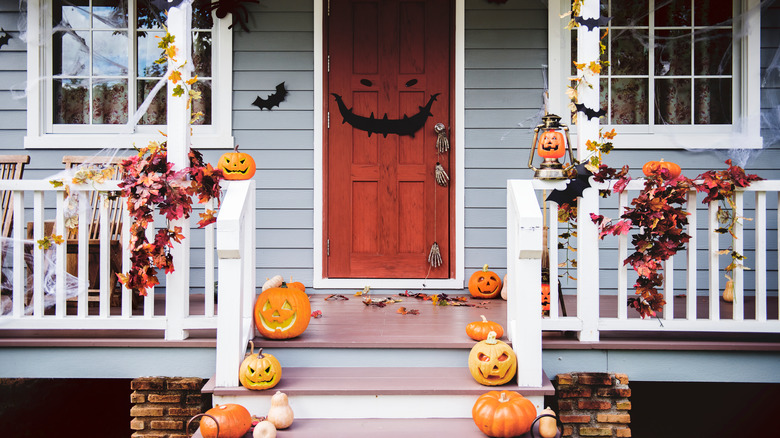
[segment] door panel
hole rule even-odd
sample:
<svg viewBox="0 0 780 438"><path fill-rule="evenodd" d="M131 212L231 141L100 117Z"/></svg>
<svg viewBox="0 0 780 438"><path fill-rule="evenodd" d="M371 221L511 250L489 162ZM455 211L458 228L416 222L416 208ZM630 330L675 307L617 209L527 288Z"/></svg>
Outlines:
<svg viewBox="0 0 780 438"><path fill-rule="evenodd" d="M450 0L330 0L327 46L329 61L327 107L329 122L325 142L325 183L326 277L335 278L447 278L451 275L450 236L450 206L452 185L445 187L436 184L434 171L437 161L449 172L451 160L448 152L437 154L434 124L441 122L450 128L451 106L451 45ZM431 245L438 242L444 264L431 270L427 259ZM339 108L336 95L344 105Z"/></svg>

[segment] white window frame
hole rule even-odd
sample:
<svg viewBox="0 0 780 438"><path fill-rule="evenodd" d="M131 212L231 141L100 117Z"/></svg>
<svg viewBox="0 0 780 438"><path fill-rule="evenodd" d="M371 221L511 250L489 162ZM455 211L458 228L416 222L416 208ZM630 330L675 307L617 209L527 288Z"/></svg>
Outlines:
<svg viewBox="0 0 780 438"><path fill-rule="evenodd" d="M29 0L27 15L27 134L24 140L24 148L87 149L126 148L141 147L153 140L158 142L164 138L158 131L167 132L166 125L139 125L132 127L125 125L99 125L82 127L78 133L54 133L48 125L46 114L52 114L52 101L46 97L51 92L47 88L52 78L47 72L47 57L51 50L50 26L52 10L52 0ZM232 30L228 28L232 20L229 16L223 19L214 18L214 26L212 32L212 112L210 125L193 125L192 146L199 149L233 148L234 142L232 131ZM129 55L129 68L134 68L136 54L131 51ZM128 8L135 8L136 0L129 0ZM134 23L129 23L130 29L134 31ZM130 46L136 48L134 41Z"/></svg>
<svg viewBox="0 0 780 438"><path fill-rule="evenodd" d="M734 34L740 36L733 45L733 51L732 125L611 125L603 124L605 131L614 128L618 135L614 139L614 147L622 149L759 149L764 146L760 133L760 43L761 15L760 0L734 0L735 17ZM564 29L569 20L567 13L571 10L571 0L550 0L548 12L549 111L560 115L567 124L572 123L568 108L570 102L565 90L570 85L571 51L571 39L568 30Z"/></svg>

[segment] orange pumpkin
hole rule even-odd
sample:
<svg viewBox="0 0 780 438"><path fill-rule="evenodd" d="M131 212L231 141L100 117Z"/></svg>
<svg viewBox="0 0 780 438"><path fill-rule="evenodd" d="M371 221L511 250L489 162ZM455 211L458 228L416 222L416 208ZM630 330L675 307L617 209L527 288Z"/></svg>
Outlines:
<svg viewBox="0 0 780 438"><path fill-rule="evenodd" d="M503 327L498 323L492 321L488 321L484 315L480 315L483 321L476 321L469 323L466 327L466 332L469 337L477 341L486 340L491 331L496 333L496 338L502 337L504 333Z"/></svg>
<svg viewBox="0 0 780 438"><path fill-rule="evenodd" d="M532 423L536 417L536 409L531 401L514 391L489 391L478 398L472 409L472 416L475 423L482 432L491 437L514 437L522 435L530 431Z"/></svg>
<svg viewBox="0 0 780 438"><path fill-rule="evenodd" d="M273 388L280 380L282 375L282 368L278 360L272 355L262 353L262 348L260 348L257 354L251 354L245 358L240 366L239 374L239 378L241 385L248 389L255 390L261 390ZM254 344L250 340L251 352L254 348Z"/></svg>
<svg viewBox="0 0 780 438"><path fill-rule="evenodd" d="M308 296L301 289L289 288L285 283L281 286L267 289L258 296L254 308L254 323L259 333L266 338L275 339L287 339L296 337L303 333L308 326L311 318L311 306Z"/></svg>
<svg viewBox="0 0 780 438"><path fill-rule="evenodd" d="M256 171L256 165L254 160L249 154L238 151L238 145L236 145L233 152L229 152L222 155L218 161L217 167L222 170L224 178L228 180L244 180L251 179L254 175Z"/></svg>
<svg viewBox="0 0 780 438"><path fill-rule="evenodd" d="M563 133L552 130L546 130L541 135L538 141L537 150L538 155L542 158L560 158L564 156L566 151L564 137Z"/></svg>
<svg viewBox="0 0 780 438"><path fill-rule="evenodd" d="M508 382L515 376L517 369L517 356L509 345L496 339L496 332L490 332L487 339L479 342L473 346L469 354L468 361L469 370L475 380L482 385L491 386L495 386L504 384Z"/></svg>
<svg viewBox="0 0 780 438"><path fill-rule="evenodd" d="M550 284L543 283L542 286L541 300L543 313L545 315L549 315L550 307Z"/></svg>
<svg viewBox="0 0 780 438"><path fill-rule="evenodd" d="M236 404L223 404L208 410L204 413L215 418L213 419L207 416L203 417L200 422L200 429L201 435L205 438L241 438L248 432L252 424L252 417L248 410L243 406Z"/></svg>
<svg viewBox="0 0 780 438"><path fill-rule="evenodd" d="M305 286L300 282L292 282L287 284L287 286L290 288L294 288L299 290L305 292Z"/></svg>
<svg viewBox="0 0 780 438"><path fill-rule="evenodd" d="M470 278L468 288L471 295L477 298L495 298L500 293L502 284L501 278L495 272L489 271L487 263L485 264L482 270L475 272Z"/></svg>
<svg viewBox="0 0 780 438"><path fill-rule="evenodd" d="M645 164L642 168L643 172L645 176L659 175L663 176L662 171L664 168L668 173L668 178L671 179L675 178L681 174L681 167L675 163L671 162L667 162L662 159L659 161L650 161Z"/></svg>

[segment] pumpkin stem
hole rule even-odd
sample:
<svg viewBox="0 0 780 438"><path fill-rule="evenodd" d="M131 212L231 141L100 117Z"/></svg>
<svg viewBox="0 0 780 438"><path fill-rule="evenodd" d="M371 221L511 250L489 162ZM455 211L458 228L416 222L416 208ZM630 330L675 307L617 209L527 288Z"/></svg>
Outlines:
<svg viewBox="0 0 780 438"><path fill-rule="evenodd" d="M482 317L482 322L485 323L489 322L488 321L484 315L480 315L481 319Z"/></svg>
<svg viewBox="0 0 780 438"><path fill-rule="evenodd" d="M483 269L484 272L488 272L489 268L488 264L484 264Z"/></svg>
<svg viewBox="0 0 780 438"><path fill-rule="evenodd" d="M498 334L494 331L490 331L486 340L484 341L488 344L493 345L497 344L496 335Z"/></svg>
<svg viewBox="0 0 780 438"><path fill-rule="evenodd" d="M248 341L250 342L250 354L252 354L254 349L254 345L252 340Z"/></svg>
<svg viewBox="0 0 780 438"><path fill-rule="evenodd" d="M501 391L500 394L499 400L498 401L502 403L508 402L509 400L505 391Z"/></svg>
<svg viewBox="0 0 780 438"><path fill-rule="evenodd" d="M258 351L258 355L257 353L259 359L263 359L265 356L262 352L262 347L260 347Z"/></svg>
<svg viewBox="0 0 780 438"><path fill-rule="evenodd" d="M237 153L238 153L238 149L239 145L237 143L234 147L234 152Z"/></svg>

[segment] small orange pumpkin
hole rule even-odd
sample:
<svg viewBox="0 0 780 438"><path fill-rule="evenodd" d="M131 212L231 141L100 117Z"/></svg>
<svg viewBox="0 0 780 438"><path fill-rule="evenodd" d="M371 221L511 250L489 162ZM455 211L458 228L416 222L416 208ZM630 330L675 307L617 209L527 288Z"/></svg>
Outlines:
<svg viewBox="0 0 780 438"><path fill-rule="evenodd" d="M239 374L239 378L241 385L250 390L263 390L272 388L280 381L282 374L282 368L278 360L272 355L262 353L262 348L260 348L257 354L251 354L245 358L240 366ZM254 344L250 340L250 352L254 350Z"/></svg>
<svg viewBox="0 0 780 438"><path fill-rule="evenodd" d="M311 318L311 306L308 296L301 289L289 288L285 283L278 287L269 288L258 295L253 312L255 326L262 336L272 339L287 339L296 337L303 333L307 328Z"/></svg>
<svg viewBox="0 0 780 438"><path fill-rule="evenodd" d="M504 438L520 436L530 431L532 423L536 417L536 408L532 402L515 391L489 391L478 398L472 409L472 416L475 423L482 432L491 437L497 437Z"/></svg>
<svg viewBox="0 0 780 438"><path fill-rule="evenodd" d="M509 345L501 341L496 339L496 332L490 332L487 339L479 342L473 346L469 354L468 361L469 370L475 380L482 385L491 386L495 386L504 384L508 382L515 376L517 369L517 358L515 353Z"/></svg>
<svg viewBox="0 0 780 438"><path fill-rule="evenodd" d="M489 271L489 267L486 263L481 270L475 272L470 278L468 288L471 295L477 298L495 298L500 293L502 284L501 278L495 272Z"/></svg>
<svg viewBox="0 0 780 438"><path fill-rule="evenodd" d="M496 338L502 337L504 333L503 327L498 323L492 321L488 321L484 315L480 315L483 321L476 321L469 323L466 327L466 332L469 337L477 341L481 341L486 340L490 332L496 332Z"/></svg>
<svg viewBox="0 0 780 438"><path fill-rule="evenodd" d="M289 288L293 288L301 290L303 292L305 292L305 287L303 283L299 282L292 282L292 278L291 276L291 282L286 284Z"/></svg>
<svg viewBox="0 0 780 438"><path fill-rule="evenodd" d="M544 315L549 315L550 307L550 284L544 283L540 286L542 287L541 298L542 309Z"/></svg>
<svg viewBox="0 0 780 438"><path fill-rule="evenodd" d="M256 171L256 165L254 160L251 155L238 151L238 145L236 145L233 151L223 154L218 161L217 167L222 170L224 178L228 180L244 180L251 179L254 175Z"/></svg>
<svg viewBox="0 0 780 438"><path fill-rule="evenodd" d="M538 141L537 150L538 155L542 158L560 158L564 156L566 151L565 146L564 135L560 132L552 130L546 130L541 135Z"/></svg>
<svg viewBox="0 0 780 438"><path fill-rule="evenodd" d="M213 418L206 416L200 421L200 429L201 435L205 438L241 438L248 432L252 424L252 420L251 415L245 407L237 404L223 404L208 410L204 413L211 416L216 419L216 424Z"/></svg>
<svg viewBox="0 0 780 438"><path fill-rule="evenodd" d="M667 162L662 159L659 161L649 161L641 168L645 176L659 175L663 176L662 171L664 168L668 173L668 179L672 179L675 178L681 174L681 167L675 163L671 162Z"/></svg>

